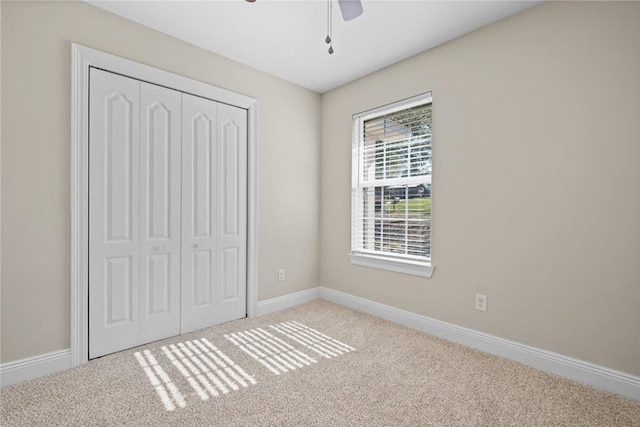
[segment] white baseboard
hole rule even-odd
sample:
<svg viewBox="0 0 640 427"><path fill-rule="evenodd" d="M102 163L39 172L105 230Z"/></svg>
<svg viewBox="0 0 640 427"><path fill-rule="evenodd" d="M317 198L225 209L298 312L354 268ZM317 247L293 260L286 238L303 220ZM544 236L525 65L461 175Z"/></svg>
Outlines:
<svg viewBox="0 0 640 427"><path fill-rule="evenodd" d="M321 288L317 287L278 297L263 301L257 302L257 316L259 316L278 311L294 306L315 300L320 298Z"/></svg>
<svg viewBox="0 0 640 427"><path fill-rule="evenodd" d="M403 310L390 306L324 287L318 287L259 302L257 306L257 315L263 315L321 298L360 311L464 345L522 363L529 366L592 386L599 389L618 394L640 402L640 377L555 353L508 340ZM0 382L3 387L70 368L70 349L67 349L0 365Z"/></svg>
<svg viewBox="0 0 640 427"><path fill-rule="evenodd" d="M71 353L70 348L41 355L6 363L0 365L0 384L3 387L57 372L64 370L69 369L71 365Z"/></svg>
<svg viewBox="0 0 640 427"><path fill-rule="evenodd" d="M425 332L451 341L516 361L535 368L586 384L602 390L622 395L634 400L640 400L640 377L555 353L508 340L410 312L331 289L322 287L319 292L321 298Z"/></svg>

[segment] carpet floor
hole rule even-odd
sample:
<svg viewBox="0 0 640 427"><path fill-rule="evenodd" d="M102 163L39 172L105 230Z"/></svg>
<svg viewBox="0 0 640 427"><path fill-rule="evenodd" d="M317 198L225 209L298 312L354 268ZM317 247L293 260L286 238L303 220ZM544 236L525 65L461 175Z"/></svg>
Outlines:
<svg viewBox="0 0 640 427"><path fill-rule="evenodd" d="M640 426L640 403L429 335L325 301L315 301L272 314L250 319L243 319L156 342L96 359L78 368L4 388L1 392L1 426L109 426L113 425L156 426Z"/></svg>

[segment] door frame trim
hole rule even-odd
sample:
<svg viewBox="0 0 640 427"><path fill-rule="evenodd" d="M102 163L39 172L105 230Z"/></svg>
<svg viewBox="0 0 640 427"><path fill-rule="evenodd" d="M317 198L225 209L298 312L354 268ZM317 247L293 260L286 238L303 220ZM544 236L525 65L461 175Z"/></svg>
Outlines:
<svg viewBox="0 0 640 427"><path fill-rule="evenodd" d="M88 226L88 182L89 172L88 168L89 118L88 110L89 100L89 68L93 67L101 69L227 104L247 110L248 141L247 162L247 317L257 316L257 269L258 263L257 184L257 127L258 103L257 99L202 82L77 44L72 43L71 84L71 286L70 316L71 368L88 362L88 263L89 259L88 248L89 231Z"/></svg>

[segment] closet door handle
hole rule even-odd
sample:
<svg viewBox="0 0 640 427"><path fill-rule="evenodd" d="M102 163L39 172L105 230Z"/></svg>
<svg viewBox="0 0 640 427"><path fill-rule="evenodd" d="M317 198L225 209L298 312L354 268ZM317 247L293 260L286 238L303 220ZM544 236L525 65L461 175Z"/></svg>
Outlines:
<svg viewBox="0 0 640 427"><path fill-rule="evenodd" d="M166 249L166 245L162 244L160 245L155 247L154 250L159 251L164 251Z"/></svg>
<svg viewBox="0 0 640 427"><path fill-rule="evenodd" d="M204 247L204 243L197 243L193 245L193 248L196 249L202 249Z"/></svg>

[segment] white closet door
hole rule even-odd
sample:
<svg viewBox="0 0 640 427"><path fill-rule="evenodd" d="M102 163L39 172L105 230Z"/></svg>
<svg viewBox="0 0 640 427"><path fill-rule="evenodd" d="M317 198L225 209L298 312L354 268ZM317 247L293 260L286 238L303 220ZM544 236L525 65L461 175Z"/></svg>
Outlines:
<svg viewBox="0 0 640 427"><path fill-rule="evenodd" d="M138 345L139 311L139 178L138 174L139 156L139 81L91 68L90 77L89 221L89 357L91 358Z"/></svg>
<svg viewBox="0 0 640 427"><path fill-rule="evenodd" d="M140 344L180 334L180 266L181 236L180 222L181 142L181 93L167 88L141 82L140 178Z"/></svg>
<svg viewBox="0 0 640 427"><path fill-rule="evenodd" d="M96 69L90 69L89 164L89 359L160 339L246 316L247 164L247 119L245 110Z"/></svg>
<svg viewBox="0 0 640 427"><path fill-rule="evenodd" d="M217 188L218 206L216 218L217 242L217 262L219 267L216 273L216 311L217 323L238 319L246 316L246 287L247 195L247 110L218 103L218 133L217 166L218 184Z"/></svg>
<svg viewBox="0 0 640 427"><path fill-rule="evenodd" d="M183 94L182 109L182 285L181 313L183 333L210 326L216 323L215 312L215 290L217 265L216 248L216 200L217 178L216 173L217 155L217 103L203 98Z"/></svg>

